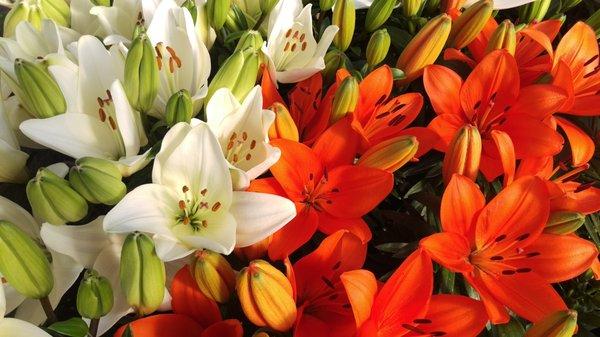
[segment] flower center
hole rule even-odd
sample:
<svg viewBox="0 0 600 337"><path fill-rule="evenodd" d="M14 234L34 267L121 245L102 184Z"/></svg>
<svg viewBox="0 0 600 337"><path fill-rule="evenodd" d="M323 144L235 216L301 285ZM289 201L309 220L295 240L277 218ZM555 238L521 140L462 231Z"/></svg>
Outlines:
<svg viewBox="0 0 600 337"><path fill-rule="evenodd" d="M208 220L210 212L214 213L218 212L221 207L221 202L216 201L211 204L207 201L206 197L208 192L206 188L200 191L200 195L194 197L187 186L183 186L182 189L183 195L183 199L179 200L178 205L179 211L176 217L177 224L189 225L194 232L198 231L203 228L207 228L209 224Z"/></svg>
<svg viewBox="0 0 600 337"><path fill-rule="evenodd" d="M328 182L328 173L325 167L322 177L319 182L315 184L314 180L315 178L313 173L309 173L309 183L304 185L304 190L302 193L303 198L302 201L307 207L312 207L318 211L323 211L322 203L333 204L333 200L330 198L332 194L341 192L338 187L334 187L330 188L326 186Z"/></svg>
<svg viewBox="0 0 600 337"><path fill-rule="evenodd" d="M229 141L227 145L226 152L226 158L232 165L237 166L241 165L244 166L244 161L249 162L252 158L252 154L257 144L257 140L249 138L247 132L244 131L240 134L235 132L230 136Z"/></svg>
<svg viewBox="0 0 600 337"><path fill-rule="evenodd" d="M166 88L167 92L162 96L168 99L172 93L174 93L180 89L176 84L179 76L179 71L182 67L182 60L177 54L174 48L163 43L159 42L155 47L156 55L156 61L159 69L161 80L161 84L160 88Z"/></svg>
<svg viewBox="0 0 600 337"><path fill-rule="evenodd" d="M300 55L304 53L307 49L308 45L308 41L306 39L306 33L301 32L297 23L292 28L288 29L285 34L278 49L281 49L279 53L278 52L276 56L275 65L276 69L281 70L285 69L291 63Z"/></svg>
<svg viewBox="0 0 600 337"><path fill-rule="evenodd" d="M115 109L111 92L107 88L105 97L97 97L96 99L98 107L98 117L101 122L106 124L111 131L116 141L119 146L119 152L123 157L125 154L125 146L121 135L118 126Z"/></svg>

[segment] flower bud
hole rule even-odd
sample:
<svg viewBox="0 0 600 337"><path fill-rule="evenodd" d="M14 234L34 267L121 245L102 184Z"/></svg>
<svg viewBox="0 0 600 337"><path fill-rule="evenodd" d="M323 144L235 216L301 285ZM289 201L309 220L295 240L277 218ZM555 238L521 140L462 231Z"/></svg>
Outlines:
<svg viewBox="0 0 600 337"><path fill-rule="evenodd" d="M125 75L124 88L128 98L133 107L137 110L143 112L149 111L152 107L155 99L157 97L159 85L159 70L154 47L145 33L140 33L133 41L126 58L125 63Z"/></svg>
<svg viewBox="0 0 600 337"><path fill-rule="evenodd" d="M28 21L30 10L29 6L22 1L18 1L20 2L15 3L8 13L6 15L4 19L3 33L4 37L10 37L14 36L15 31L18 24L23 21Z"/></svg>
<svg viewBox="0 0 600 337"><path fill-rule="evenodd" d="M247 94L255 85L261 65L259 52L249 49L235 51L221 66L210 83L206 100L208 102L214 93L219 89L225 87L230 89L235 97L241 102Z"/></svg>
<svg viewBox="0 0 600 337"><path fill-rule="evenodd" d="M55 225L62 225L68 222L75 222L80 220L85 217L88 211L88 205L85 199L74 190L65 179L58 176L47 168L41 168L37 173L35 177L28 182L26 189L27 196L32 208L33 215L37 218Z"/></svg>
<svg viewBox="0 0 600 337"><path fill-rule="evenodd" d="M399 81L400 84L406 84L421 76L425 67L434 63L440 54L447 40L451 30L452 22L451 18L447 14L442 14L429 21L408 44L399 57L397 63L397 68L401 69L406 75L405 79Z"/></svg>
<svg viewBox="0 0 600 337"><path fill-rule="evenodd" d="M12 223L5 221L0 221L0 273L17 292L29 298L40 299L48 296L54 285L54 280L48 259L37 243L22 230Z"/></svg>
<svg viewBox="0 0 600 337"><path fill-rule="evenodd" d="M516 48L516 32L514 26L510 20L505 20L500 24L492 34L488 42L486 49L486 53L489 53L495 50L503 49L507 51L512 55L514 55Z"/></svg>
<svg viewBox="0 0 600 337"><path fill-rule="evenodd" d="M231 4L231 0L207 0L206 5L207 12L210 25L216 30L220 30L224 25L230 10Z"/></svg>
<svg viewBox="0 0 600 337"><path fill-rule="evenodd" d="M445 184L449 182L453 174L457 173L474 180L478 174L482 148L482 142L480 134L476 126L466 125L457 131L446 152L443 163L442 171Z"/></svg>
<svg viewBox="0 0 600 337"><path fill-rule="evenodd" d="M321 72L325 84L328 85L334 82L337 70L342 68L346 68L346 64L350 62L347 57L344 53L336 49L332 49L324 55L325 68Z"/></svg>
<svg viewBox="0 0 600 337"><path fill-rule="evenodd" d="M260 9L263 15L270 13L270 12L275 6L280 1L278 0L259 0Z"/></svg>
<svg viewBox="0 0 600 337"><path fill-rule="evenodd" d="M250 49L258 52L261 48L264 42L264 41L260 32L253 30L249 30L244 33L241 37L236 46L235 51Z"/></svg>
<svg viewBox="0 0 600 337"><path fill-rule="evenodd" d="M342 51L347 50L351 43L354 34L356 17L354 0L337 0L333 9L332 20L332 24L340 28L333 40L333 45Z"/></svg>
<svg viewBox="0 0 600 337"><path fill-rule="evenodd" d="M389 34L386 29L380 29L372 34L366 49L366 56L367 62L371 67L375 66L383 61L387 55L391 43L391 39Z"/></svg>
<svg viewBox="0 0 600 337"><path fill-rule="evenodd" d="M14 65L14 69L20 88L19 96L28 111L32 113L37 118L47 118L61 114L66 111L66 102L61 90L56 82L45 68L40 64L20 59L16 59Z"/></svg>
<svg viewBox="0 0 600 337"><path fill-rule="evenodd" d="M452 23L452 27L448 41L448 46L458 49L462 49L472 42L480 33L491 16L493 11L493 4L491 0L480 0L468 8Z"/></svg>
<svg viewBox="0 0 600 337"><path fill-rule="evenodd" d="M235 272L225 258L220 254L207 250L200 250L195 255L196 258L193 267L193 274L200 290L209 298L219 303L225 303L229 300L231 292L235 290L236 277Z"/></svg>
<svg viewBox="0 0 600 337"><path fill-rule="evenodd" d="M79 313L83 318L94 319L98 319L108 314L112 308L114 301L112 288L108 279L100 275L94 270L87 270L84 275L84 277L79 286L77 294L76 306Z"/></svg>
<svg viewBox="0 0 600 337"><path fill-rule="evenodd" d="M389 18L396 4L396 0L374 0L367 12L365 20L365 27L368 32L373 32L385 23Z"/></svg>
<svg viewBox="0 0 600 337"><path fill-rule="evenodd" d="M422 0L404 0L402 4L402 11L404 16L409 18L415 16L420 13L423 2Z"/></svg>
<svg viewBox="0 0 600 337"><path fill-rule="evenodd" d="M534 324L526 333L524 337L572 337L577 328L577 312L573 310L562 310L564 311L559 311L552 314Z"/></svg>
<svg viewBox="0 0 600 337"><path fill-rule="evenodd" d="M296 124L293 119L288 110L284 105L276 101L269 109L275 112L275 119L269 130L268 134L270 139L287 139L295 141L299 141L299 133Z"/></svg>
<svg viewBox="0 0 600 337"><path fill-rule="evenodd" d="M267 254L268 248L272 239L272 236L270 236L250 246L248 246L239 248L235 248L234 252L239 259L246 261L251 261L262 258Z"/></svg>
<svg viewBox="0 0 600 337"><path fill-rule="evenodd" d="M319 7L321 11L322 12L329 11L334 5L336 1L337 0L319 0Z"/></svg>
<svg viewBox="0 0 600 337"><path fill-rule="evenodd" d="M585 215L578 212L564 211L558 211L556 212L552 212L545 226L544 233L555 234L560 235L569 234L574 232L584 224L585 220Z"/></svg>
<svg viewBox="0 0 600 337"><path fill-rule="evenodd" d="M196 24L198 15L198 9L194 0L186 0L182 3L181 7L187 9L191 16L194 23L195 24Z"/></svg>
<svg viewBox="0 0 600 337"><path fill-rule="evenodd" d="M42 19L51 19L59 25L66 27L70 25L70 11L69 4L64 0L20 0L15 3L7 14L4 21L4 37L10 37L14 35L16 27L21 21L28 21L31 25L40 30Z"/></svg>
<svg viewBox="0 0 600 337"><path fill-rule="evenodd" d="M272 266L268 262L261 260L255 260L250 263L248 267L243 269L240 273L237 280L237 292L243 310L245 314L251 322L258 326L265 326L278 331L284 332L289 330L293 325L296 319L296 305L294 300L292 287L289 281L282 272Z"/></svg>
<svg viewBox="0 0 600 337"><path fill-rule="evenodd" d="M226 19L225 26L228 30L234 32L238 32L243 31L249 29L248 19L245 13L240 9L238 5L234 2L231 6L230 10ZM208 11L207 14L208 17ZM210 24L210 19L209 22Z"/></svg>
<svg viewBox="0 0 600 337"><path fill-rule="evenodd" d="M392 173L403 166L412 159L413 159L418 149L418 142L415 136L399 136L379 143L367 150L360 158L357 164L363 166L381 169Z"/></svg>
<svg viewBox="0 0 600 337"><path fill-rule="evenodd" d="M186 89L182 89L172 95L169 99L166 106L166 124L170 127L180 122L184 122L189 123L193 116L193 106L190 94Z"/></svg>
<svg viewBox="0 0 600 337"><path fill-rule="evenodd" d="M343 80L337 89L334 96L331 114L330 117L330 124L332 124L339 120L348 114L354 111L357 105L359 96L359 85L357 80L353 76L349 76Z"/></svg>
<svg viewBox="0 0 600 337"><path fill-rule="evenodd" d="M155 249L153 240L143 233L136 232L128 235L123 245L119 272L120 280L120 284L129 305L135 308L139 315L144 315L149 314L155 311L163 301L164 295L166 277L164 264L157 255Z"/></svg>
<svg viewBox="0 0 600 337"><path fill-rule="evenodd" d="M53 21L57 24L61 26L66 27L70 26L70 6L68 2L64 0L40 0L39 3L41 10L42 14L42 18L54 20Z"/></svg>
<svg viewBox="0 0 600 337"><path fill-rule="evenodd" d="M115 205L124 197L127 192L127 187L122 181L122 176L119 169L113 162L103 159L89 157L85 157L77 160L75 165L70 169L69 176L69 182L71 186L76 191L84 198L91 203L98 204Z"/></svg>
<svg viewBox="0 0 600 337"><path fill-rule="evenodd" d="M519 7L519 22L526 23L537 22L542 21L548 12L550 6L552 1L550 0L536 0L534 1Z"/></svg>

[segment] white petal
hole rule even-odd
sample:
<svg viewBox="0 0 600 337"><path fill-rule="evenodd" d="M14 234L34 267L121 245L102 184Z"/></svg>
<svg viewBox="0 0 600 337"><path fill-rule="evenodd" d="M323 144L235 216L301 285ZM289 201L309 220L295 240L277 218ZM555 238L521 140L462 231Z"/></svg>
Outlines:
<svg viewBox="0 0 600 337"><path fill-rule="evenodd" d="M125 148L125 156L133 156L138 154L140 147L140 137L138 130L137 121L134 114L135 113L128 101L122 84L117 79L111 85L110 89L113 100L118 127L120 133L122 137Z"/></svg>
<svg viewBox="0 0 600 337"><path fill-rule="evenodd" d="M236 219L238 223L237 232L237 241L236 246L243 247L251 245L264 239L278 230L286 224L296 216L296 211L294 203L287 199L282 197L270 194L250 192L240 192L236 191L234 194L234 201L230 211Z"/></svg>
<svg viewBox="0 0 600 337"><path fill-rule="evenodd" d="M0 319L0 337L51 337L48 333L36 326L30 323L20 320L12 318L6 318L4 319Z"/></svg>
<svg viewBox="0 0 600 337"><path fill-rule="evenodd" d="M268 33L269 31L269 39L271 39L271 36L276 35L287 30L301 11L303 7L302 0L280 0L279 2L273 9L269 16Z"/></svg>
<svg viewBox="0 0 600 337"><path fill-rule="evenodd" d="M494 9L496 10L507 9L521 6L528 3L535 1L536 0L496 0L498 1L494 1ZM465 8L471 5L477 1L470 1L468 0L464 5Z"/></svg>
<svg viewBox="0 0 600 337"><path fill-rule="evenodd" d="M0 320L5 316L6 312L6 300L3 286L0 286Z"/></svg>
<svg viewBox="0 0 600 337"><path fill-rule="evenodd" d="M89 0L70 0L71 23L71 27L78 32L82 34L86 34L95 35L101 36L105 34L105 33L101 27L97 17L89 13L91 9L95 5Z"/></svg>
<svg viewBox="0 0 600 337"><path fill-rule="evenodd" d="M236 242L236 220L231 213L225 212L219 212L222 214L207 219L209 225L205 228L202 228L198 231L194 231L191 226L181 224L177 225L172 228L173 234L186 245L191 248L200 249L208 249L226 255L230 254L234 249Z"/></svg>
<svg viewBox="0 0 600 337"><path fill-rule="evenodd" d="M281 71L277 71L276 74L277 81L281 83L296 83L308 78L325 68L324 61L321 65L307 66L303 68L299 68Z"/></svg>
<svg viewBox="0 0 600 337"><path fill-rule="evenodd" d="M13 311L23 303L27 299L18 292L11 286L6 282L2 287L5 295L6 307L4 312L9 313Z"/></svg>
<svg viewBox="0 0 600 337"><path fill-rule="evenodd" d="M58 176L62 178L65 178L69 171L69 167L64 163L60 162L58 163L52 164L47 166L46 169L47 169Z"/></svg>
<svg viewBox="0 0 600 337"><path fill-rule="evenodd" d="M28 154L12 147L3 140L0 139L0 157L7 159L0 161L0 182L24 183L28 178L28 174L25 166L28 159Z"/></svg>
<svg viewBox="0 0 600 337"><path fill-rule="evenodd" d="M120 159L115 163L118 167L123 177L128 177L142 169L149 164L152 159L149 154L151 150L151 148L144 153L140 155L132 156L128 157L124 157Z"/></svg>
<svg viewBox="0 0 600 337"><path fill-rule="evenodd" d="M336 26L331 25L326 28L321 37L318 43L315 53L314 57L318 59L322 59L326 53L333 40L333 39L339 30L340 29Z"/></svg>
<svg viewBox="0 0 600 337"><path fill-rule="evenodd" d="M373 2L373 0L354 0L355 4L355 9L361 9L370 7Z"/></svg>
<svg viewBox="0 0 600 337"><path fill-rule="evenodd" d="M221 126L224 121L229 115L233 114L241 107L240 104L229 88L221 88L216 91L210 99L206 107L206 111L207 123L218 138L222 134L221 130Z"/></svg>
<svg viewBox="0 0 600 337"><path fill-rule="evenodd" d="M193 253L195 249L191 249L191 248L180 243L176 238L168 236L160 235L154 235L153 238L155 245L157 254L163 261L167 262L181 259Z"/></svg>
<svg viewBox="0 0 600 337"><path fill-rule="evenodd" d="M169 129L169 130L163 138L160 151L155 157L152 174L152 182L163 185L162 176L164 162L183 140L187 135L191 131L192 127L202 123L202 122L196 119L192 119L191 124L183 122L178 123Z"/></svg>
<svg viewBox="0 0 600 337"><path fill-rule="evenodd" d="M20 206L7 198L0 196L0 220L8 221L14 224L24 231L29 235L34 238L39 238L39 232L40 228L39 225L32 216L32 215Z"/></svg>
<svg viewBox="0 0 600 337"><path fill-rule="evenodd" d="M78 100L78 86L76 85L78 80L78 68L74 68L66 66L58 65L48 66L49 73L50 72L56 81L59 86L67 104L67 113L81 112L77 104Z"/></svg>

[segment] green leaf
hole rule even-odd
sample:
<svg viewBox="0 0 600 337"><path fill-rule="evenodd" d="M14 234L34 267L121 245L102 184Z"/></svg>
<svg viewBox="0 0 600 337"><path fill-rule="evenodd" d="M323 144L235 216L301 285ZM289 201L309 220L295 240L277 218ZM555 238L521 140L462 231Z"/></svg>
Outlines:
<svg viewBox="0 0 600 337"><path fill-rule="evenodd" d="M88 326L84 320L78 317L75 317L65 321L57 322L49 326L48 329L66 336L73 337L85 337L88 332Z"/></svg>

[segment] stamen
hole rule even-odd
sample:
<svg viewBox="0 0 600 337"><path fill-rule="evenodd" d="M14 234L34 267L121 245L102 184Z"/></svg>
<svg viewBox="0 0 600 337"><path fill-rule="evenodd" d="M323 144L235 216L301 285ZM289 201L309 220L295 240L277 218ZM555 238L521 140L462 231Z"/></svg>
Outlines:
<svg viewBox="0 0 600 337"><path fill-rule="evenodd" d="M251 150L255 148L256 146L256 140L252 140L250 146L250 148Z"/></svg>
<svg viewBox="0 0 600 337"><path fill-rule="evenodd" d="M427 319L417 319L413 320L413 323L418 324L431 324L432 322L431 320Z"/></svg>
<svg viewBox="0 0 600 337"><path fill-rule="evenodd" d="M207 192L207 191L206 187L205 189L201 190L201 192L200 192L202 196L205 196Z"/></svg>
<svg viewBox="0 0 600 337"><path fill-rule="evenodd" d="M591 164L587 163L585 164L580 166L574 169L555 179L554 178L554 182L562 182L569 178L573 177L573 176L578 174L589 169L590 165Z"/></svg>
<svg viewBox="0 0 600 337"><path fill-rule="evenodd" d="M179 209L181 210L185 210L186 208L186 204L184 200L180 200L178 203Z"/></svg>
<svg viewBox="0 0 600 337"><path fill-rule="evenodd" d="M221 206L221 203L220 202L216 202L212 207L211 210L214 212L218 211Z"/></svg>
<svg viewBox="0 0 600 337"><path fill-rule="evenodd" d="M333 282L325 277L326 276L321 276L321 280L330 288L333 289L335 288Z"/></svg>
<svg viewBox="0 0 600 337"><path fill-rule="evenodd" d="M109 123L110 125L113 130L116 130L117 128L116 122L114 120L111 116L108 117Z"/></svg>
<svg viewBox="0 0 600 337"><path fill-rule="evenodd" d="M516 238L516 241L522 241L527 239L528 237L529 239L530 234L528 233L524 233L526 234L523 234Z"/></svg>
<svg viewBox="0 0 600 337"><path fill-rule="evenodd" d="M105 112L101 107L99 110L99 117L102 122L105 122L106 118L106 114Z"/></svg>

